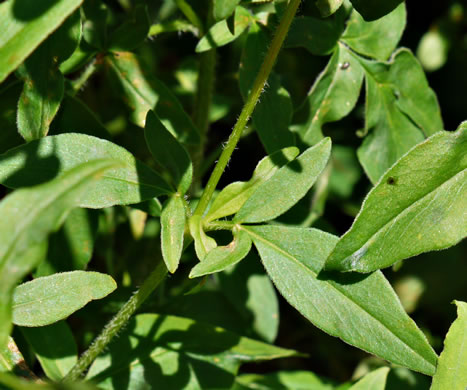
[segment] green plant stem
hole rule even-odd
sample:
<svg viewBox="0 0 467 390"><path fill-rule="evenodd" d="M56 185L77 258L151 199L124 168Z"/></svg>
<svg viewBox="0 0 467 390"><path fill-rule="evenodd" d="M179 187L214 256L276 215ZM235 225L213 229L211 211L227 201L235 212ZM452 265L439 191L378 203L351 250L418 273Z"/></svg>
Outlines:
<svg viewBox="0 0 467 390"><path fill-rule="evenodd" d="M71 85L72 89L70 92L70 96L75 96L94 73L97 69L98 67L97 62L98 61L94 58L87 66L77 79L71 81Z"/></svg>
<svg viewBox="0 0 467 390"><path fill-rule="evenodd" d="M71 382L79 379L96 358L107 346L113 338L127 322L134 313L156 288L165 277L167 273L167 269L163 261L159 260L158 264L143 284L129 300L124 304L116 315L109 321L100 334L94 341L90 347L82 354L78 361L63 379L64 382Z"/></svg>
<svg viewBox="0 0 467 390"><path fill-rule="evenodd" d="M288 5L283 17L280 23L256 78L250 91L243 108L224 149L210 177L196 209L194 214L199 216L203 215L211 199L217 185L243 132L263 90L291 24L301 0L291 0Z"/></svg>
<svg viewBox="0 0 467 390"><path fill-rule="evenodd" d="M202 22L201 21L190 5L184 0L175 0L176 5L189 21L198 29L200 37L201 35L202 37L204 31Z"/></svg>

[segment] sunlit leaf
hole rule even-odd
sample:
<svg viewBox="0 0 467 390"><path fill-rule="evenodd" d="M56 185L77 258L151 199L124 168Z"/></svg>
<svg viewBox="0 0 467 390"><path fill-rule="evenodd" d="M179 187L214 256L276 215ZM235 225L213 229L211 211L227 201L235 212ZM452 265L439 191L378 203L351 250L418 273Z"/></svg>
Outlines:
<svg viewBox="0 0 467 390"><path fill-rule="evenodd" d="M172 273L176 271L179 263L183 248L183 242L186 218L185 208L182 197L176 194L169 198L163 208L161 216L161 244L163 258L168 269Z"/></svg>

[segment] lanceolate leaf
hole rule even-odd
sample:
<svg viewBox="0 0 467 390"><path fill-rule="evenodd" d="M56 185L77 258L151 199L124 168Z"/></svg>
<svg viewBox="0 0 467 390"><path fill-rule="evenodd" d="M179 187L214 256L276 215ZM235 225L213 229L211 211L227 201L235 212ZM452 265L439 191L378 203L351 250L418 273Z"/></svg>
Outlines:
<svg viewBox="0 0 467 390"><path fill-rule="evenodd" d="M363 80L363 69L359 62L344 45L339 43L334 53L325 69L316 80L305 101L296 114L296 123L295 127L301 138L306 144L312 145L318 142L323 138L322 127L325 123L337 121L348 115L355 105L360 94L361 87Z"/></svg>
<svg viewBox="0 0 467 390"><path fill-rule="evenodd" d="M244 204L235 216L234 221L240 223L253 223L267 221L275 218L285 212L301 199L308 191L326 165L330 155L331 147L331 142L328 137L316 145L308 149L297 158L278 170L272 177L260 185Z"/></svg>
<svg viewBox="0 0 467 390"><path fill-rule="evenodd" d="M106 172L103 178L89 187L87 193L81 199L80 207L101 208L116 205L137 203L164 194L168 194L173 192L170 186L155 172L145 165L134 158L132 154L121 147L108 141L82 134L75 134L72 133L46 137L15 148L0 156L0 182L7 187L15 188L34 185L52 179L55 175L64 173L79 164L87 161L104 158L118 160L122 164Z"/></svg>
<svg viewBox="0 0 467 390"><path fill-rule="evenodd" d="M193 172L193 167L189 155L185 149L170 132L166 129L164 125L153 111L148 111L145 127L145 136L146 142L155 160L170 173L174 186L181 195L184 195L189 188L191 184Z"/></svg>
<svg viewBox="0 0 467 390"><path fill-rule="evenodd" d="M446 336L444 344L444 349L440 356L436 372L430 390L442 390L446 389L455 390L465 390L467 387L467 303L460 301L453 301L457 305L458 317L451 326Z"/></svg>
<svg viewBox="0 0 467 390"><path fill-rule="evenodd" d="M171 273L175 272L178 267L183 248L184 228L185 230L186 214L182 197L178 194L173 194L167 201L162 211L161 218L161 232L162 252L163 258L168 269Z"/></svg>
<svg viewBox="0 0 467 390"><path fill-rule="evenodd" d="M423 334L405 312L391 286L380 272L375 272L369 275L326 273L319 273L325 260L338 240L335 236L313 229L272 226L242 226L250 235L269 275L286 300L315 325L324 331L350 344L381 357L389 361L429 375L434 373L437 357Z"/></svg>
<svg viewBox="0 0 467 390"><path fill-rule="evenodd" d="M9 0L0 4L0 30L2 33L0 36L0 58L2 59L0 65L0 82L2 82L12 71L16 69L33 50L46 38L75 10L80 6L83 0L46 0L39 3L28 0Z"/></svg>
<svg viewBox="0 0 467 390"><path fill-rule="evenodd" d="M351 229L342 237L326 263L326 269L350 271L367 272L392 265L397 261L428 251L443 249L455 244L467 235L467 220L465 212L467 205L467 162L465 155L467 144L467 127L454 132L440 132L414 148L387 171L375 187L368 195Z"/></svg>
<svg viewBox="0 0 467 390"><path fill-rule="evenodd" d="M12 306L13 314L13 323L17 325L31 327L49 325L67 317L84 306L92 300L101 299L111 293L117 286L114 280L108 275L96 272L76 271L60 273L49 276L37 278L31 281L22 284L15 288L13 296L13 302Z"/></svg>
<svg viewBox="0 0 467 390"><path fill-rule="evenodd" d="M185 111L176 97L161 81L144 73L138 59L133 53L127 52L115 52L106 56L106 63L109 67L110 75L114 77L115 83L120 89L124 96L124 100L131 111L130 119L140 127L144 127L147 113L150 110L154 110L168 130L182 143L195 143L199 142L199 135L191 119Z"/></svg>
<svg viewBox="0 0 467 390"><path fill-rule="evenodd" d="M217 21L230 17L233 13L236 7L240 2L240 0L214 0L214 7L213 11L214 17Z"/></svg>
<svg viewBox="0 0 467 390"><path fill-rule="evenodd" d="M386 15L395 9L398 5L405 0L350 0L352 4L359 13L363 16L366 21L372 21L380 18Z"/></svg>
<svg viewBox="0 0 467 390"><path fill-rule="evenodd" d="M25 327L21 328L22 333L31 345L36 356L40 363L42 368L49 379L56 381L60 381L74 365L76 363L78 356L77 346L70 328L64 320L50 325L41 327L29 328Z"/></svg>
<svg viewBox="0 0 467 390"><path fill-rule="evenodd" d="M389 367L383 367L378 369L367 374L355 384L348 390L385 390L386 386L386 382L389 371Z"/></svg>
<svg viewBox="0 0 467 390"><path fill-rule="evenodd" d="M88 188L93 179L115 165L115 161L109 160L95 160L78 166L54 180L39 186L26 189L21 189L4 198L0 204L0 212L1 216L0 225L0 276L0 347L4 346L11 328L11 299L14 287L45 255L43 243L49 233L55 230L68 212L79 204L79 200Z"/></svg>
<svg viewBox="0 0 467 390"><path fill-rule="evenodd" d="M387 60L396 47L401 37L405 27L406 19L406 13L405 4L401 3L394 11L379 19L372 22L366 22L356 10L352 11L350 19L347 23L347 27L340 40L356 52L365 56L381 60Z"/></svg>
<svg viewBox="0 0 467 390"><path fill-rule="evenodd" d="M222 271L228 267L237 263L247 256L251 248L252 241L246 232L242 230L234 229L233 232L233 241L226 246L219 246L211 250L204 259L193 268L190 273L190 278L198 277L209 274Z"/></svg>
<svg viewBox="0 0 467 390"><path fill-rule="evenodd" d="M87 377L104 389L118 389L117 383L138 383L139 387L171 389L229 389L232 385L239 366L244 362L267 360L296 355L295 351L284 349L240 336L220 328L188 319L172 316L161 316L153 314L141 314L131 320L125 333L109 346L109 353L98 358L91 367Z"/></svg>
<svg viewBox="0 0 467 390"><path fill-rule="evenodd" d="M434 92L430 89L420 66L408 50L399 50L390 63L374 62L368 61L358 57L365 70L366 86L366 114L365 131L372 131L365 139L358 151L358 157L370 180L374 183L381 177L383 173L411 148L430 135L443 129L439 107Z"/></svg>
<svg viewBox="0 0 467 390"><path fill-rule="evenodd" d="M269 156L264 157L258 164L254 171L251 179L247 182L235 182L230 184L223 189L214 200L203 220L207 222L234 214L238 211L258 187L262 183L271 178L278 169L293 160L299 153L298 147L289 147L276 152Z"/></svg>

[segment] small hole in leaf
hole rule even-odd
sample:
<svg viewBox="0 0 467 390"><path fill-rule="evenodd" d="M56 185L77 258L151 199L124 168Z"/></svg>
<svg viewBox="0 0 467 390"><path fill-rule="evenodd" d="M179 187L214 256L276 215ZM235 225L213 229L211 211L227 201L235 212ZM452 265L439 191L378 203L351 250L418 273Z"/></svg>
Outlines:
<svg viewBox="0 0 467 390"><path fill-rule="evenodd" d="M390 185L396 185L397 180L395 180L397 179L393 177L389 177L387 180L387 184Z"/></svg>

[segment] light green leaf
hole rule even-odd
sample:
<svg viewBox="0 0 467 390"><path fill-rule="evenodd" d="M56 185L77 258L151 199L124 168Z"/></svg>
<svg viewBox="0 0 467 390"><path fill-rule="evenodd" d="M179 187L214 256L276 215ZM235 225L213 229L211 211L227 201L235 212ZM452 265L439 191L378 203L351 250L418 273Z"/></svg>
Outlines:
<svg viewBox="0 0 467 390"><path fill-rule="evenodd" d="M209 251L205 258L192 269L189 276L191 278L198 277L222 271L228 267L237 263L247 256L251 248L251 240L248 234L242 230L234 229L233 232L233 241L226 246L219 246Z"/></svg>
<svg viewBox="0 0 467 390"><path fill-rule="evenodd" d="M117 52L106 55L106 62L110 70L109 75L113 77L113 81L120 89L124 97L124 101L130 110L130 119L140 127L144 127L148 110L154 110L166 128L182 143L190 143L194 144L199 142L199 134L192 121L176 97L167 86L157 79L145 74L142 70L139 60L133 53L127 52Z"/></svg>
<svg viewBox="0 0 467 390"><path fill-rule="evenodd" d="M20 285L15 288L13 296L13 323L20 326L34 327L48 325L63 319L85 306L89 302L93 300L102 299L116 289L117 285L111 276L102 273L81 271L71 271L38 278Z"/></svg>
<svg viewBox="0 0 467 390"><path fill-rule="evenodd" d="M314 183L321 172L325 167L330 155L331 147L331 142L328 137L316 145L309 148L297 158L278 170L270 179L261 184L242 206L234 218L234 222L256 223L271 220L284 213L303 197Z"/></svg>
<svg viewBox="0 0 467 390"><path fill-rule="evenodd" d="M25 373L23 369L25 360L21 352L12 337L8 337L7 345L3 346L0 350L0 372L9 372L13 373L17 375L27 376L26 371Z"/></svg>
<svg viewBox="0 0 467 390"><path fill-rule="evenodd" d="M361 379L351 387L350 386L349 390L384 390L386 386L387 375L388 375L390 369L387 367L382 367L367 374Z"/></svg>
<svg viewBox="0 0 467 390"><path fill-rule="evenodd" d="M185 229L186 215L184 203L182 197L178 194L173 194L167 201L163 208L161 216L161 241L162 255L169 272L174 273L178 267L183 248L184 230Z"/></svg>
<svg viewBox="0 0 467 390"><path fill-rule="evenodd" d="M343 0L317 0L316 2L316 6L317 6L323 18L331 15L337 11L339 9L343 2Z"/></svg>
<svg viewBox="0 0 467 390"><path fill-rule="evenodd" d="M359 97L364 74L363 69L359 62L344 45L339 43L334 53L325 69L318 77L304 102L297 112L295 122L299 122L294 127L299 134L302 141L308 145L312 145L318 142L323 138L322 127L325 123L337 121L347 116L354 107Z"/></svg>
<svg viewBox="0 0 467 390"><path fill-rule="evenodd" d="M118 167L108 171L103 178L89 187L86 195L82 197L80 207L101 208L119 204L128 204L140 202L162 194L169 194L173 192L169 185L158 174L142 163L135 159L133 155L121 147L108 141L82 134L76 134L72 133L46 137L15 148L0 156L0 182L7 187L16 188L34 185L52 179L56 174L60 175L83 162L97 159L108 158L122 162Z"/></svg>
<svg viewBox="0 0 467 390"><path fill-rule="evenodd" d="M205 35L198 43L195 50L199 53L209 50L213 48L223 46L237 39L245 30L252 21L252 17L248 10L238 5L235 10L234 23L234 35L230 30L226 20L223 20L214 24Z"/></svg>
<svg viewBox="0 0 467 390"><path fill-rule="evenodd" d="M343 42L356 52L365 56L381 60L387 60L397 46L400 39L405 28L406 20L406 11L405 4L401 3L394 11L379 19L371 22L366 22L358 12L353 9L345 31L341 38L342 43Z"/></svg>
<svg viewBox="0 0 467 390"><path fill-rule="evenodd" d="M251 390L255 389L262 390L282 390L286 389L295 390L334 390L335 388L334 383L319 377L315 374L309 371L280 371L266 374L245 374L237 376L235 380L235 384L231 390Z"/></svg>
<svg viewBox="0 0 467 390"><path fill-rule="evenodd" d="M467 387L467 303L460 301L453 301L457 306L458 317L451 326L446 336L444 343L444 349L440 356L436 372L433 377L433 381L430 390L465 390Z"/></svg>
<svg viewBox="0 0 467 390"><path fill-rule="evenodd" d="M153 111L148 111L144 132L147 145L155 160L170 173L174 186L181 195L185 195L191 184L193 173L193 166L189 154L185 149L168 130Z"/></svg>
<svg viewBox="0 0 467 390"><path fill-rule="evenodd" d="M0 373L0 385L2 389L13 390L100 390L95 386L89 382L57 383L49 382L45 383L37 380L37 376L28 381L20 377L9 374L4 373Z"/></svg>
<svg viewBox="0 0 467 390"><path fill-rule="evenodd" d="M366 113L365 132L371 131L358 150L358 157L370 180L374 183L382 176L385 171L414 146L430 135L443 129L442 121L439 108L435 94L429 87L422 69L410 51L404 49L397 52L390 63L374 62L368 61L358 57L365 70L366 84Z"/></svg>
<svg viewBox="0 0 467 390"><path fill-rule="evenodd" d="M260 184L266 181L274 175L278 169L293 160L299 153L298 147L289 147L276 152L269 156L264 157L258 164L254 171L251 179L247 182L235 182L228 185L217 195L209 209L207 215L203 218L206 223L223 217L231 215L236 213L256 190Z"/></svg>
<svg viewBox="0 0 467 390"><path fill-rule="evenodd" d="M280 79L276 74L272 73L268 80L268 86L262 94L260 99L252 115L252 119L254 127L260 138L268 154L272 153L282 148L295 145L295 138L293 133L288 129L293 115L293 108L291 99L287 90L281 86ZM262 30L258 24L254 23L250 27L244 47L239 68L239 87L245 101L257 75L263 60L262 56L258 56L257 53L265 52L270 42L266 33Z"/></svg>
<svg viewBox="0 0 467 390"><path fill-rule="evenodd" d="M405 312L391 286L380 271L366 275L319 272L339 238L315 229L268 226L242 226L250 235L259 253L267 272L285 299L310 321L325 332L340 338L345 342L392 362L429 375L434 374L437 357L421 331Z"/></svg>
<svg viewBox="0 0 467 390"><path fill-rule="evenodd" d="M131 16L118 28L111 34L109 45L109 50L114 51L129 51L134 49L144 41L148 35L150 27L150 23L147 6L143 4L137 4L134 9Z"/></svg>
<svg viewBox="0 0 467 390"><path fill-rule="evenodd" d="M240 2L240 0L214 0L214 7L213 11L214 17L216 21L219 21L223 19L226 19L232 15L236 7Z"/></svg>
<svg viewBox="0 0 467 390"><path fill-rule="evenodd" d="M446 63L450 46L450 40L448 36L438 29L429 30L425 33L420 40L416 52L417 57L425 70L430 71L434 71L442 67Z"/></svg>
<svg viewBox="0 0 467 390"><path fill-rule="evenodd" d="M190 233L194 240L195 250L197 256L200 261L204 260L206 254L217 246L216 241L212 238L206 235L206 233L204 232L202 220L200 216L194 215L189 220L189 227Z"/></svg>
<svg viewBox="0 0 467 390"><path fill-rule="evenodd" d="M2 217L0 221L0 260L0 349L5 345L11 328L11 299L15 285L44 258L46 247L46 238L50 232L55 231L68 212L79 204L79 200L95 178L109 168L115 166L116 162L111 160L96 160L78 166L54 180L39 186L17 190L3 199L0 203L0 213Z"/></svg>
<svg viewBox="0 0 467 390"><path fill-rule="evenodd" d="M0 57L2 60L0 64L0 83L27 58L35 48L51 34L75 10L82 4L83 0L44 0L39 3L29 0L9 0L0 4L0 30L2 33L0 36Z"/></svg>
<svg viewBox="0 0 467 390"><path fill-rule="evenodd" d="M452 132L440 132L418 145L396 163L381 179L368 195L363 204L360 212L350 230L342 237L326 263L326 269L350 271L367 272L389 266L400 260L405 259L426 251L443 249L458 243L467 233L467 220L465 212L467 205L467 165L466 152L467 142L467 128Z"/></svg>
<svg viewBox="0 0 467 390"><path fill-rule="evenodd" d="M295 351L284 349L240 336L220 328L188 319L172 316L163 316L152 314L141 314L130 320L126 332L109 345L109 351L106 355L98 357L91 367L87 377L103 389L118 389L117 384L124 382L129 384L128 390L134 390L143 387L169 389L229 389L233 383L235 375L240 365L244 362L267 360L296 355Z"/></svg>
<svg viewBox="0 0 467 390"><path fill-rule="evenodd" d="M368 21L372 21L380 18L388 14L394 10L398 5L405 0L350 0L352 4L358 12L362 15L364 19Z"/></svg>
<svg viewBox="0 0 467 390"><path fill-rule="evenodd" d="M77 361L78 355L77 346L70 328L66 322L62 321L43 327L30 328L24 327L20 329L32 348L44 371L48 378L55 381L59 381L64 377Z"/></svg>

